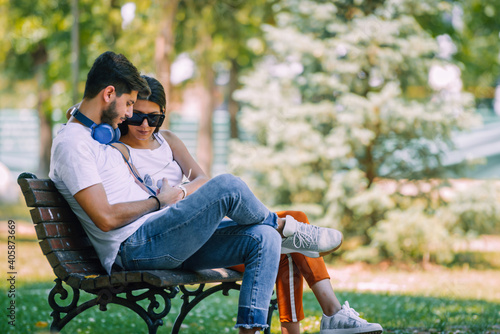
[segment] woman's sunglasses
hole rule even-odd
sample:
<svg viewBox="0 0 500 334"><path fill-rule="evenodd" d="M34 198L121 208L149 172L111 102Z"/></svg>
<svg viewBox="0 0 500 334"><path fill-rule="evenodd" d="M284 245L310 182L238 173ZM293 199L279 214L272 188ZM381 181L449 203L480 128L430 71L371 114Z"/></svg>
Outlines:
<svg viewBox="0 0 500 334"><path fill-rule="evenodd" d="M148 125L151 127L157 127L161 126L164 120L165 116L162 114L145 114L140 112L134 111L132 117L127 119L126 122L129 125L135 126L139 126L143 124L144 119L147 119Z"/></svg>

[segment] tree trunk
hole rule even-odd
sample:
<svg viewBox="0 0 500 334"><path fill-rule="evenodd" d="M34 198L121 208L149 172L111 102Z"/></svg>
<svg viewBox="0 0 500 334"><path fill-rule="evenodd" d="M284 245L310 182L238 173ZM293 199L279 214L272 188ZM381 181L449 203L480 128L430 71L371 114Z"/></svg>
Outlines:
<svg viewBox="0 0 500 334"><path fill-rule="evenodd" d="M235 139L239 139L239 132L237 120L237 115L239 108L239 104L233 99L233 94L238 87L238 73L239 67L235 59L231 59L231 65L229 81L228 88L228 110L230 117L230 138Z"/></svg>
<svg viewBox="0 0 500 334"><path fill-rule="evenodd" d="M44 107L43 106L49 95L49 91L41 89L38 94L37 108L40 121L40 134L39 138L40 145L40 149L39 166L37 174L39 178L46 178L48 175L50 164L50 160L52 140L52 127L50 119L44 111Z"/></svg>
<svg viewBox="0 0 500 334"><path fill-rule="evenodd" d="M203 94L200 94L201 100L201 106L199 122L197 146L197 161L208 176L211 176L213 159L213 117L215 105L214 98L214 93L215 89L214 78L215 74L210 64L205 64L203 69L202 90Z"/></svg>
<svg viewBox="0 0 500 334"><path fill-rule="evenodd" d="M44 72L42 68L38 66L36 76L38 85L37 108L40 124L39 141L40 145L39 150L39 161L37 174L39 178L47 178L50 166L50 160L52 140L52 125L50 117L50 114L45 111L45 105L50 96L50 91L44 88L42 83L44 82Z"/></svg>
<svg viewBox="0 0 500 334"><path fill-rule="evenodd" d="M79 13L78 0L72 0L71 5L73 20L74 20L71 33L71 50L72 84L72 103L75 104L79 101L80 97L79 92L79 62L80 56L79 41Z"/></svg>
<svg viewBox="0 0 500 334"><path fill-rule="evenodd" d="M38 47L31 55L33 59L36 80L37 82L38 88L37 109L40 122L40 126L39 141L40 145L39 150L39 156L38 177L47 177L49 171L52 140L52 126L50 112L46 112L45 108L47 100L50 98L50 91L44 87L44 82L46 82L45 73L45 66L47 66L48 60L48 54L47 50L43 44L39 44Z"/></svg>
<svg viewBox="0 0 500 334"><path fill-rule="evenodd" d="M174 55L175 37L174 32L175 20L175 16L179 2L179 0L170 0L165 2L164 0L161 15L162 21L161 21L159 33L155 42L155 53L156 77L164 87L166 96L167 106L170 101L171 95L171 85L170 81L171 73L171 63ZM164 128L169 128L169 107L166 110L165 120L162 126Z"/></svg>

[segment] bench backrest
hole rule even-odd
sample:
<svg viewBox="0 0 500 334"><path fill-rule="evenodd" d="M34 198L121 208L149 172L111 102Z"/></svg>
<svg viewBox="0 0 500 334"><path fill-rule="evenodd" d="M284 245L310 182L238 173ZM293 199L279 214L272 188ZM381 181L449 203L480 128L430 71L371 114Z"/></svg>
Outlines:
<svg viewBox="0 0 500 334"><path fill-rule="evenodd" d="M37 179L35 175L30 173L23 173L17 178L28 207L33 207L30 211L42 252L47 258L56 276L63 280L67 279L72 272L84 275L99 275L106 274L90 241L77 218L66 201L58 191L51 179Z"/></svg>

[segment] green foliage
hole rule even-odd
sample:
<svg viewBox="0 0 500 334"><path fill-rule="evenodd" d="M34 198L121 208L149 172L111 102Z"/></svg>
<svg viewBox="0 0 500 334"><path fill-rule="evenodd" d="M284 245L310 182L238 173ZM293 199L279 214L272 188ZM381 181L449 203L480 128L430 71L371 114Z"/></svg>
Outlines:
<svg viewBox="0 0 500 334"><path fill-rule="evenodd" d="M428 75L432 66L451 65L447 60L439 58L437 41L423 29L415 18L416 15L438 15L442 9L431 2L410 0L394 2L381 1L363 2L339 1L335 2L287 0L280 2L276 16L277 26L264 26L269 49L267 57L252 73L243 79L244 86L236 96L243 103L241 125L252 137L251 141L234 143L231 163L234 171L247 179L264 201L276 207L313 204L323 208L321 224L341 228L347 237L362 236L365 243L377 248L380 255L400 260L421 259L425 256L443 254L442 262L450 256L441 252L448 243L449 226L438 223L427 207L417 210L401 206L406 200L380 190L376 184L379 179L417 179L436 178L445 174L441 159L443 152L452 148L451 133L467 129L479 122L472 111L473 97L460 91L432 88L428 82ZM437 236L447 239L438 243ZM410 242L413 233L416 240Z"/></svg>
<svg viewBox="0 0 500 334"><path fill-rule="evenodd" d="M461 191L455 194L451 200L448 209L452 214L456 216L456 228L460 229L463 234L469 233L473 235L482 234L496 234L500 233L500 195L497 183L485 182L478 185L469 186L466 190Z"/></svg>
<svg viewBox="0 0 500 334"><path fill-rule="evenodd" d="M424 28L435 36L443 34L450 35L456 47L456 52L452 57L461 64L465 87L473 89L497 86L500 74L500 59L498 55L500 51L499 37L500 29L500 23L498 19L500 4L499 0L486 1L476 0L457 0L440 2L440 7L444 10L439 12L428 12L417 17Z"/></svg>
<svg viewBox="0 0 500 334"><path fill-rule="evenodd" d="M6 23L9 28L3 36L5 44L10 47L2 54L1 69L4 75L12 81L36 78L39 90L47 89L51 91L49 98L55 98L57 107L64 109L76 101L71 101L71 31L74 21L71 10L71 2L50 0L38 1L10 1L5 7ZM123 53L123 49L115 49L115 43L122 33L120 12L121 2L108 0L99 2L91 0L78 0L80 36L80 80L84 82L88 70L97 56L108 49ZM46 103L46 111L49 116L54 108L52 103L49 99Z"/></svg>
<svg viewBox="0 0 500 334"><path fill-rule="evenodd" d="M452 254L452 247L453 239L450 235L446 220L444 220L438 215L428 215L421 209L417 207L403 211L395 210L388 213L386 219L382 220L373 228L369 232L372 240L371 247L375 247L380 259L390 258L399 262L413 262L428 261L432 258L439 263L448 263L453 259Z"/></svg>

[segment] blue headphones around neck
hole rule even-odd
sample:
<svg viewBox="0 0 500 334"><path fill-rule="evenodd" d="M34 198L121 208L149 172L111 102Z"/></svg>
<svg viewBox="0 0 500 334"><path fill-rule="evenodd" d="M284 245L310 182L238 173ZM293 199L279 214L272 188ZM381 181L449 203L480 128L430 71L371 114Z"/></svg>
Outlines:
<svg viewBox="0 0 500 334"><path fill-rule="evenodd" d="M121 134L119 128L114 129L112 126L106 123L97 124L80 112L78 108L74 108L71 114L74 117L79 121L91 129L91 134L92 138L102 144L110 144L119 141Z"/></svg>

